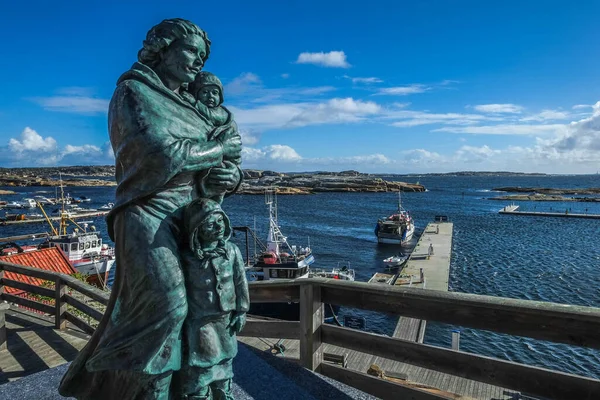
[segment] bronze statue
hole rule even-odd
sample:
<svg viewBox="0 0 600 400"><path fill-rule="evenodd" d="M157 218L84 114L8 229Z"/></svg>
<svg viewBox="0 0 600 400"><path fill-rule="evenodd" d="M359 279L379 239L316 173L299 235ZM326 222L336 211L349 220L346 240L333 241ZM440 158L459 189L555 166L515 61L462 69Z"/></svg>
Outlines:
<svg viewBox="0 0 600 400"><path fill-rule="evenodd" d="M59 390L62 395L85 399L167 399L197 394L187 393L180 377L173 379L174 372L182 370L182 360L190 360L183 353L183 348L194 348L182 342L184 324L188 315L198 315L198 310L189 311L190 303L197 304L197 294L187 292L196 287L185 279L195 264L209 262L195 257L193 265L185 265L190 248L200 249L203 254L207 253L201 244L189 243L186 231L186 207L197 198L208 197L221 201L223 197L236 191L241 181L241 138L230 115L228 122L219 125L198 110L195 97L187 91L188 85L193 82L209 56L211 43L204 31L191 22L181 19L170 19L161 22L149 31L134 65L120 77L109 107L109 133L116 160L116 205L107 217L108 234L115 243L117 271L115 281L106 312L96 331L64 376ZM232 333L242 328L244 305L229 311ZM219 245L216 249L225 249L227 255L236 253L227 268L237 268L237 254L231 245ZM201 382L223 381L216 389L226 391L230 375ZM229 351L224 359L232 358L235 352ZM207 393L203 385L198 397ZM236 286L241 292L240 299L248 297ZM212 215L225 214L216 210ZM185 326L195 328L193 322ZM223 343L234 343L222 338Z"/></svg>

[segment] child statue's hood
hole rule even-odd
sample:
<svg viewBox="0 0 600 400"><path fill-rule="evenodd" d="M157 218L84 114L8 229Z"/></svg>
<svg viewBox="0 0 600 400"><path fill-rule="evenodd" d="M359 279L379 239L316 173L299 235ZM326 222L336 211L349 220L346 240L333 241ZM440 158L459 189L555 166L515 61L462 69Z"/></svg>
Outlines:
<svg viewBox="0 0 600 400"><path fill-rule="evenodd" d="M213 200L205 198L198 198L190 203L185 209L184 214L184 225L189 242L190 243L194 243L194 238L200 225L213 213L219 213L224 217L225 227L224 240L229 240L232 233L231 223L228 217L222 209L219 203Z"/></svg>

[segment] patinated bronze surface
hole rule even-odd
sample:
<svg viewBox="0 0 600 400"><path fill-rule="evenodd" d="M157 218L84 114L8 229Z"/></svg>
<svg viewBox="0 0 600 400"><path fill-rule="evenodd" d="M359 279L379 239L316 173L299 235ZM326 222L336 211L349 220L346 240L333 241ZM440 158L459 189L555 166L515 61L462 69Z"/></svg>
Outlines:
<svg viewBox="0 0 600 400"><path fill-rule="evenodd" d="M115 243L117 271L108 308L94 335L72 364L61 382L60 394L81 399L114 399L231 398L231 361L237 351L235 335L243 326L248 305L248 293L238 248L228 242L229 221L219 205L225 196L236 191L241 181L241 139L231 113L222 107L223 89L217 77L211 74L209 86L195 80L209 56L211 43L205 32L191 22L181 19L169 19L150 29L133 66L119 78L109 109L109 133L116 160L117 189L115 206L107 218L109 234ZM200 88L194 93L189 92L190 87ZM201 93L203 87L214 93Z"/></svg>

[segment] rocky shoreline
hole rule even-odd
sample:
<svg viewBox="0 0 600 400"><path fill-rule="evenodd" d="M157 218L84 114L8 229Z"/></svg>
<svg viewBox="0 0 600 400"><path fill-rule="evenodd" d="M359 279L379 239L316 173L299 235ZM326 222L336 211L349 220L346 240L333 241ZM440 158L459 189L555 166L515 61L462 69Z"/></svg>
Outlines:
<svg viewBox="0 0 600 400"><path fill-rule="evenodd" d="M238 194L263 194L266 188L274 188L278 194L312 194L322 192L395 192L399 191L412 192L422 192L427 189L421 184L396 181L388 181L381 178L376 175L360 173L356 171L301 173L281 173L272 171L252 170L244 170L244 178ZM24 168L0 168L0 186L14 187L19 186L59 186L61 182L60 177L64 186L117 186L114 180L115 170L114 166L82 166L78 167Z"/></svg>
<svg viewBox="0 0 600 400"><path fill-rule="evenodd" d="M582 188L578 189L568 188L570 189L562 188L552 188L530 187L503 187L491 189L494 191L498 191L512 193L529 193L532 195L538 194L553 195L575 195L596 194L600 194L600 188Z"/></svg>

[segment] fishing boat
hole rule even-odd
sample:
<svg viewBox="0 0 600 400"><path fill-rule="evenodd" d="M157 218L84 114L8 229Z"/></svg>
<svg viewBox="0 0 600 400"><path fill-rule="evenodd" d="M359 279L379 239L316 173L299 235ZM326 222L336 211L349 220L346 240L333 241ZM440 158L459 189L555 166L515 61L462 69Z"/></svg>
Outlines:
<svg viewBox="0 0 600 400"><path fill-rule="evenodd" d="M67 259L77 272L90 277L92 281L99 281L103 285L104 278L114 265L115 261L114 249L103 242L101 237L94 227L86 222L78 223L71 219L72 214L68 209L67 202L64 198L61 184L61 197L59 202L62 206L58 211L60 217L58 229L54 226L50 218L40 203L36 203L47 222L51 230L46 236L44 241L35 248L39 249L53 247L57 247L62 250ZM13 246L17 251L32 250L30 246L21 246L21 250ZM75 226L68 232L69 222Z"/></svg>
<svg viewBox="0 0 600 400"><path fill-rule="evenodd" d="M415 229L414 222L409 212L402 207L401 198L401 193L399 190L398 211L387 217L379 219L375 228L375 234L378 239L378 243L387 244L398 244L402 245L407 243L412 239Z"/></svg>
<svg viewBox="0 0 600 400"><path fill-rule="evenodd" d="M3 206L3 208L10 209L19 209L23 208L22 204L19 203L15 201L11 201Z"/></svg>
<svg viewBox="0 0 600 400"><path fill-rule="evenodd" d="M264 249L256 256L253 265L248 270L250 279L257 280L290 279L304 278L308 277L309 271L309 267L314 261L310 245L303 247L289 244L286 237L282 234L278 223L277 204L273 191L269 190L266 194L265 201L269 208L269 231ZM259 272L260 274L251 274Z"/></svg>
<svg viewBox="0 0 600 400"><path fill-rule="evenodd" d="M255 236L255 243L260 243L261 251L255 255L254 260L249 262L249 266L246 271L248 281L270 281L284 279L301 279L309 277L309 266L315 262L309 243L306 247L291 245L281 231L278 222L277 203L273 190L266 190L265 201L269 208L269 231L267 237L266 244L262 244ZM252 303L249 314L259 315L290 320L299 320L299 303ZM246 232L252 231L246 227Z"/></svg>
<svg viewBox="0 0 600 400"><path fill-rule="evenodd" d="M396 255L387 258L383 260L383 262L386 268L389 269L397 268L405 264L408 260L409 256L401 252Z"/></svg>

